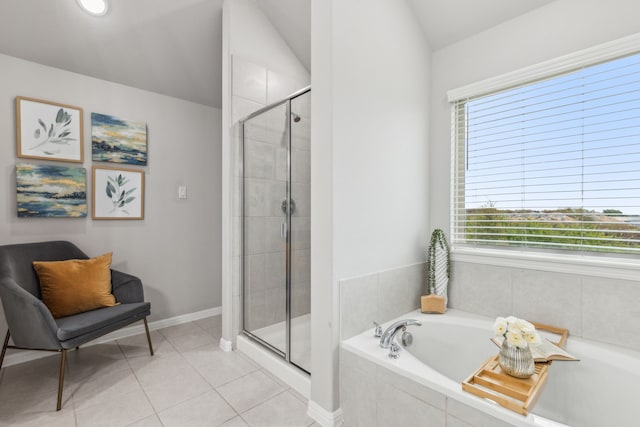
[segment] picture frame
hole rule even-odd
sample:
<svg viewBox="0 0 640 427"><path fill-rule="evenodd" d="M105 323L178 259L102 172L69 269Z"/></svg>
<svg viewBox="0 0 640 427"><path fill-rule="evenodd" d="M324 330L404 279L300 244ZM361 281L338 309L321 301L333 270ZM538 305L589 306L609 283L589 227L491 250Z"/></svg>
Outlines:
<svg viewBox="0 0 640 427"><path fill-rule="evenodd" d="M83 142L83 110L79 107L48 101L25 97L16 96L16 133L17 157L24 158L82 163L84 159Z"/></svg>
<svg viewBox="0 0 640 427"><path fill-rule="evenodd" d="M83 218L87 216L86 186L86 171L85 167L42 164L19 164L16 167L17 214L19 218Z"/></svg>
<svg viewBox="0 0 640 427"><path fill-rule="evenodd" d="M144 220L144 171L140 170L111 167L92 166L92 219L97 220Z"/></svg>
<svg viewBox="0 0 640 427"><path fill-rule="evenodd" d="M91 112L91 126L92 160L94 161L136 165L142 166L147 165L147 124L143 122L128 120L109 115Z"/></svg>

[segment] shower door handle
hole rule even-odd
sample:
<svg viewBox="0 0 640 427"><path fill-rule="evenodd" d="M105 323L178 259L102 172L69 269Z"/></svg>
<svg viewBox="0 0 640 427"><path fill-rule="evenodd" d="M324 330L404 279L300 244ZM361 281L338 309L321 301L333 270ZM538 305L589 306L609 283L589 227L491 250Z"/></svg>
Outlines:
<svg viewBox="0 0 640 427"><path fill-rule="evenodd" d="M291 214L292 216L295 212L296 208L296 204L294 200L292 199L291 198L289 204L287 204L287 199L284 199L281 204L281 209L285 215L286 213L287 215L287 209L288 205L290 208Z"/></svg>
<svg viewBox="0 0 640 427"><path fill-rule="evenodd" d="M282 222L281 225L281 238L285 240L286 240L287 228L287 226L285 222Z"/></svg>

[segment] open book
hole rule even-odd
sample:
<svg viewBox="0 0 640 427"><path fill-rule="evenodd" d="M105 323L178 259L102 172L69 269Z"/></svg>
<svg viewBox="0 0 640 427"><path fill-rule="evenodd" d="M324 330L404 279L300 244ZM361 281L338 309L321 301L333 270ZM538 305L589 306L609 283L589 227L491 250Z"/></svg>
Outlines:
<svg viewBox="0 0 640 427"><path fill-rule="evenodd" d="M531 347L532 354L535 362L545 362L554 360L567 361L577 361L580 360L570 354L547 339L543 337L540 345ZM490 340L499 347L501 347L505 337L495 337Z"/></svg>

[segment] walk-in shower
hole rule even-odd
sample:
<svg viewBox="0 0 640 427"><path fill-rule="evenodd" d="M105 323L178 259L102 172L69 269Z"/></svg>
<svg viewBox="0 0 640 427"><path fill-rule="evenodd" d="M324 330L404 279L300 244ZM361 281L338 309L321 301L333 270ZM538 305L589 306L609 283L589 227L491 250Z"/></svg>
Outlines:
<svg viewBox="0 0 640 427"><path fill-rule="evenodd" d="M240 121L242 148L242 283L243 333L280 355L287 361L310 373L310 104L310 88L307 87L278 102L262 108Z"/></svg>

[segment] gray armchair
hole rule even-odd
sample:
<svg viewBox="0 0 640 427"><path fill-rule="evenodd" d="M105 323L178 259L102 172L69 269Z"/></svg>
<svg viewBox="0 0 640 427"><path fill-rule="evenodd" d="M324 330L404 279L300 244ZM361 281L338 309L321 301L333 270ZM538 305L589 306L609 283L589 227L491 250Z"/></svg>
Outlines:
<svg viewBox="0 0 640 427"><path fill-rule="evenodd" d="M46 242L0 246L0 296L3 305L8 328L0 356L0 369L7 348L25 349L61 352L57 406L57 410L61 410L66 351L139 320L143 320L146 332L150 354L154 355L146 317L150 314L150 303L144 301L142 284L139 278L115 270L111 270L112 293L120 304L116 306L103 308L55 319L47 307L42 301L39 280L32 264L33 261L58 261L72 259L88 259L87 255L70 242L62 241ZM15 345L8 345L11 336Z"/></svg>

